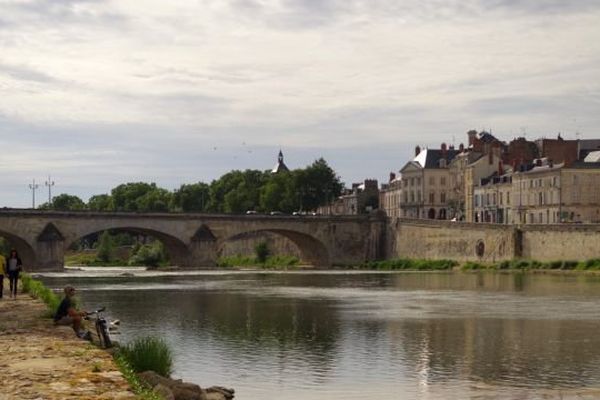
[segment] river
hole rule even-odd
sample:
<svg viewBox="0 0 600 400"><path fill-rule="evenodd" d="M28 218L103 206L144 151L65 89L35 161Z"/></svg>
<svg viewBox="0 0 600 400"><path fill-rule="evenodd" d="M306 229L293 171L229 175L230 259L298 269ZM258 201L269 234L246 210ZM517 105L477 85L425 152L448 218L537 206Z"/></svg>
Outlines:
<svg viewBox="0 0 600 400"><path fill-rule="evenodd" d="M236 399L276 399L297 400L515 398L600 398L600 276L479 273L270 272L212 272L162 273L128 269L135 276L122 276L123 269L90 268L83 271L45 274L41 279L50 287L59 288L68 283L76 285L86 310L106 305L108 315L122 320L120 340L126 342L137 336L157 335L165 338L174 351L174 376L206 386L219 385L236 388Z"/></svg>

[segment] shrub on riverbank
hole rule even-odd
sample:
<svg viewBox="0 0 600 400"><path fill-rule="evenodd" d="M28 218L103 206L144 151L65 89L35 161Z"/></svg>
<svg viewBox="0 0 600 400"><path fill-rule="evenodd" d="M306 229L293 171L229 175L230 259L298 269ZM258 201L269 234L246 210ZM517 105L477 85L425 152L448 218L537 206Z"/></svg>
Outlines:
<svg viewBox="0 0 600 400"><path fill-rule="evenodd" d="M271 269L294 267L298 265L300 261L297 257L292 256L278 255L267 257L264 263L259 262L259 260L255 257L236 255L238 256L220 257L217 261L217 266L221 268L229 268L241 266L246 267L255 267Z"/></svg>
<svg viewBox="0 0 600 400"><path fill-rule="evenodd" d="M586 261L564 260L558 260L546 262L541 262L536 260L520 259L514 259L512 260L506 260L498 263L484 264L470 261L462 264L461 269L464 270L482 270L486 269L491 270L543 270L547 269L554 270L600 270L600 259L591 259Z"/></svg>
<svg viewBox="0 0 600 400"><path fill-rule="evenodd" d="M377 270L414 270L418 271L437 270L449 270L458 265L457 261L449 260L407 259L392 259L394 260L371 261L358 265L358 269Z"/></svg>
<svg viewBox="0 0 600 400"><path fill-rule="evenodd" d="M40 281L33 279L30 275L26 274L22 274L21 278L22 288L25 293L29 293L32 297L37 298L41 300L47 305L49 313L53 315L56 311L61 301L57 294L47 287Z"/></svg>
<svg viewBox="0 0 600 400"><path fill-rule="evenodd" d="M119 350L119 357L123 357L134 372L142 372L151 370L165 377L169 377L172 371L172 351L163 339L154 337L143 337L135 340Z"/></svg>

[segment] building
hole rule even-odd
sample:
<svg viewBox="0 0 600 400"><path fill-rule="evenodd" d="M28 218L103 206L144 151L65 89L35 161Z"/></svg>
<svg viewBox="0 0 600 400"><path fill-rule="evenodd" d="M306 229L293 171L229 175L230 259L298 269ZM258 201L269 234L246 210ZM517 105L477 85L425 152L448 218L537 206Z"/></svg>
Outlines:
<svg viewBox="0 0 600 400"><path fill-rule="evenodd" d="M492 151L487 154L475 153L472 156L472 161L466 167L464 177L465 211L464 213L466 222L477 222L476 217L475 189L480 186L483 181L493 175L501 176L504 175L504 168L501 156L494 151Z"/></svg>
<svg viewBox="0 0 600 400"><path fill-rule="evenodd" d="M271 173L276 174L282 172L288 172L289 168L285 165L284 160L284 158L281 150L280 150L278 155L278 159L277 163L271 171Z"/></svg>
<svg viewBox="0 0 600 400"><path fill-rule="evenodd" d="M450 180L449 165L458 153L453 147L449 148L443 142L440 149L426 149L422 150L418 145L415 150L415 157L401 169L402 193L401 208L403 217L411 218L444 219L449 219L448 207L449 203Z"/></svg>
<svg viewBox="0 0 600 400"><path fill-rule="evenodd" d="M400 178L395 175L392 171L388 184L382 184L379 193L379 209L385 212L388 217L393 218L401 217L402 182Z"/></svg>
<svg viewBox="0 0 600 400"><path fill-rule="evenodd" d="M508 224L513 222L512 203L511 195L512 189L512 175L510 172L503 175L494 174L493 176L481 180L480 184L473 189L473 222L480 222Z"/></svg>
<svg viewBox="0 0 600 400"><path fill-rule="evenodd" d="M362 183L353 183L351 189L347 189L332 203L318 208L317 213L325 215L353 215L369 213L373 210L378 208L379 204L379 194L378 181L374 179L367 179Z"/></svg>

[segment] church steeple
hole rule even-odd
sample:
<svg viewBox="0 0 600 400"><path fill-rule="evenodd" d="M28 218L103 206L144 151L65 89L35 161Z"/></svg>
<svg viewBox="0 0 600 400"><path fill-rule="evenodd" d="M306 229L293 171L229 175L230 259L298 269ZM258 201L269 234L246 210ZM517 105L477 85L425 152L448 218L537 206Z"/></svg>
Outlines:
<svg viewBox="0 0 600 400"><path fill-rule="evenodd" d="M278 155L278 161L274 168L273 168L271 172L273 173L277 173L285 171L289 171L288 167L287 167L284 162L284 158L281 148Z"/></svg>

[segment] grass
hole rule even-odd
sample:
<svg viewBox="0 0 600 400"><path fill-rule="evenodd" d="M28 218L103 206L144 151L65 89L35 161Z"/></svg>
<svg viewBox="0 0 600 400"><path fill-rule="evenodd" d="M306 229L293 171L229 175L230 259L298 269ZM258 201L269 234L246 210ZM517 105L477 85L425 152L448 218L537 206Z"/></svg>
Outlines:
<svg viewBox="0 0 600 400"><path fill-rule="evenodd" d="M543 262L535 260L521 259L514 259L490 264L483 264L475 262L467 262L461 265L461 269L466 271L471 270L555 270L577 270L581 271L592 270L600 270L600 259L590 259L585 261L567 260L559 260Z"/></svg>
<svg viewBox="0 0 600 400"><path fill-rule="evenodd" d="M352 267L355 269L374 270L403 270L426 271L449 270L458 265L456 261L444 259L440 260L418 259L412 259L400 258L402 259L397 259L378 261L369 261Z"/></svg>
<svg viewBox="0 0 600 400"><path fill-rule="evenodd" d="M49 316L53 316L55 313L59 305L61 300L58 295L44 285L41 281L33 279L30 275L25 273L21 275L22 290L27 293L28 293L34 298L40 299L46 304L48 308L48 312Z"/></svg>
<svg viewBox="0 0 600 400"><path fill-rule="evenodd" d="M84 252L65 254L65 265L70 266L124 266L128 265L128 261L120 259L113 260L109 261L103 261L97 258L96 253Z"/></svg>
<svg viewBox="0 0 600 400"><path fill-rule="evenodd" d="M165 377L169 377L172 371L172 365L173 363L171 350L163 339L155 337L143 337L135 340L119 350L119 357L123 357L134 372L153 371Z"/></svg>
<svg viewBox="0 0 600 400"><path fill-rule="evenodd" d="M127 381L134 392L141 400L164 400L163 397L158 394L151 389L147 388L140 380L137 375L136 372L125 357L119 354L114 357L114 359L116 364L123 376Z"/></svg>
<svg viewBox="0 0 600 400"><path fill-rule="evenodd" d="M280 255L270 256L266 257L265 263L260 263L256 257L236 255L238 256L220 257L217 262L217 266L221 268L231 268L239 266L247 266L258 267L268 269L274 269L296 267L300 261L297 257Z"/></svg>

